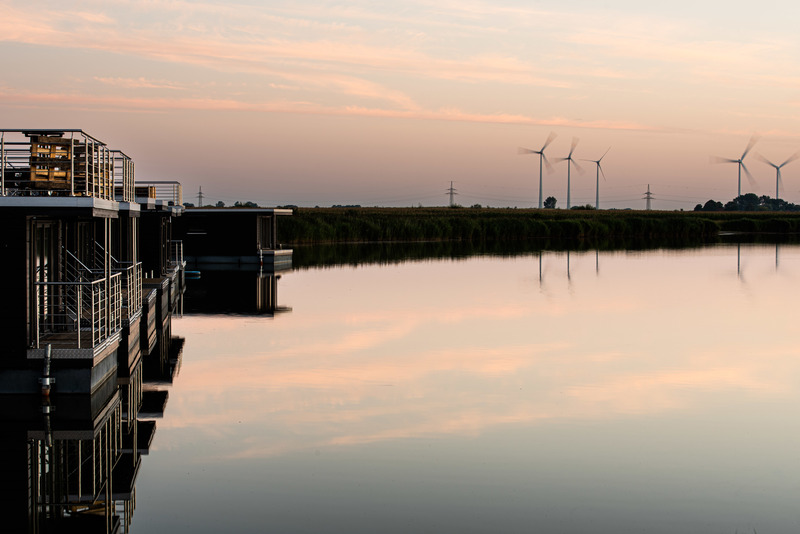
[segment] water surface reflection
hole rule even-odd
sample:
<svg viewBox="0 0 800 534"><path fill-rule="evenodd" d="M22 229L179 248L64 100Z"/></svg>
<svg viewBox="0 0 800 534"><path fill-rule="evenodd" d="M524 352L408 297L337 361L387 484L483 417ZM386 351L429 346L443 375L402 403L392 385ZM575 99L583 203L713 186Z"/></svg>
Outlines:
<svg viewBox="0 0 800 534"><path fill-rule="evenodd" d="M800 372L792 322L800 253L798 246L752 245L717 245L693 250L542 252L508 257L476 256L464 259L307 269L286 274L280 279L281 298L294 312L277 317L187 316L173 322L174 331L186 338L187 359L171 400L171 417L160 424L158 451L142 469L137 527L143 532L165 532L189 525L194 531L367 532L677 532L796 532L799 471L795 461Z"/></svg>

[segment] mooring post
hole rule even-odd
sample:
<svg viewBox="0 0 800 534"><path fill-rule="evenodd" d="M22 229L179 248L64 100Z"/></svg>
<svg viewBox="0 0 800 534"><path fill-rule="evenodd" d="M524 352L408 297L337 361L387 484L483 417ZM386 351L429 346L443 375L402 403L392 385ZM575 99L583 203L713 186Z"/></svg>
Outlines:
<svg viewBox="0 0 800 534"><path fill-rule="evenodd" d="M55 379L50 377L52 353L52 344L47 344L45 351L43 375L40 380L42 396L49 397L52 385L55 383Z"/></svg>

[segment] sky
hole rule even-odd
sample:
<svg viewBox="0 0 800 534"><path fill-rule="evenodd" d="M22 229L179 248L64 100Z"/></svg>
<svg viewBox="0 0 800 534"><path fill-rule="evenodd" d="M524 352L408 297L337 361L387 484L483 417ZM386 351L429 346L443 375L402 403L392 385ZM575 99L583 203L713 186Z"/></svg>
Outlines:
<svg viewBox="0 0 800 534"><path fill-rule="evenodd" d="M553 131L557 136L545 152L554 170L543 175L544 193L567 205L567 163L556 161L568 154L573 139L579 140L573 155L584 171L571 167L571 204L595 204L596 164L592 163L607 151L600 180L600 208L645 208L644 194L650 186L653 209L689 209L710 199L726 202L737 196L737 164L711 164L712 157L738 159L754 134L759 140L744 161L756 181L752 184L742 175L742 193L775 196L776 172L755 155L780 164L800 149L800 38L794 25L800 18L800 4L789 2L676 1L665 3L626 1L407 0L403 2L250 0L80 0L68 2L0 0L0 122L2 128L79 128L134 158L137 180L177 180L183 184L184 201L195 202L201 186L205 202L254 201L263 205L446 206L452 180L459 205L536 207L538 203L539 156L519 154L519 147L539 150ZM784 166L781 198L800 204L800 161Z"/></svg>

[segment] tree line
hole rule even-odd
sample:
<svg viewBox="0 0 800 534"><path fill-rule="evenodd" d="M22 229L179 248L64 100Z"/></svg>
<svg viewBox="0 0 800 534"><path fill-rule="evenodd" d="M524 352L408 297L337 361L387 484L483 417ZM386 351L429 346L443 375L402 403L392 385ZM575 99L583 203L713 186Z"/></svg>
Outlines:
<svg viewBox="0 0 800 534"><path fill-rule="evenodd" d="M712 212L725 211L772 211L795 212L800 211L800 206L781 199L774 199L766 195L759 196L753 193L749 193L744 195L739 196L723 205L720 201L709 200L704 204L696 204L694 211Z"/></svg>

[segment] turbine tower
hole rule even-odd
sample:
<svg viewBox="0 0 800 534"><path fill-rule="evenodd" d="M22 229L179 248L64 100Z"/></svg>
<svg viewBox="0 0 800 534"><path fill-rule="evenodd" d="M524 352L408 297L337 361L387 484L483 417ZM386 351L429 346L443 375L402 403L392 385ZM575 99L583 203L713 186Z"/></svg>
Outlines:
<svg viewBox="0 0 800 534"><path fill-rule="evenodd" d="M538 208L543 209L543 198L542 175L542 163L546 164L549 173L552 171L552 167L544 154L544 151L551 142L555 139L556 135L554 132L551 132L541 149L538 151L521 147L518 148L519 154L536 154L540 155L539 176L539 189Z"/></svg>
<svg viewBox="0 0 800 534"><path fill-rule="evenodd" d="M602 172L605 181L605 175L603 169L602 171L601 162L610 149L610 146L603 155L598 160L594 160L586 159L582 161L587 161L592 162L596 164L596 202L595 209L599 209L599 177Z"/></svg>
<svg viewBox="0 0 800 534"><path fill-rule="evenodd" d="M752 175L743 162L744 159L759 139L758 135L753 135L747 145L746 148L739 159L735 159L716 157L712 157L711 160L714 163L738 163L738 183L737 198L741 196L741 177L743 168L751 186L755 187L755 181Z"/></svg>
<svg viewBox="0 0 800 534"><path fill-rule="evenodd" d="M566 157L557 159L557 161L567 161L568 168L567 185L567 202L566 206L569 210L571 207L571 165L574 164L579 171L579 172L583 172L582 167L574 160L572 156L575 149L578 143L578 138L574 137L573 138L569 154Z"/></svg>
<svg viewBox="0 0 800 534"><path fill-rule="evenodd" d="M780 198L779 193L779 188L782 181L781 172L781 168L790 163L800 158L800 152L797 152L791 156L780 165L775 164L770 161L761 154L757 153L755 155L758 159L776 169L776 194L775 199L777 200Z"/></svg>

